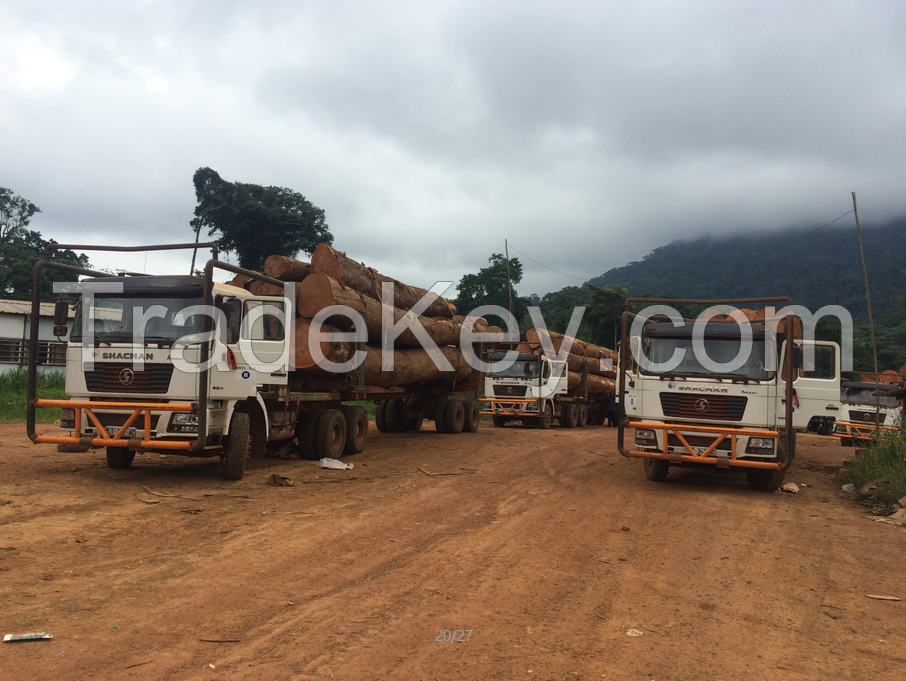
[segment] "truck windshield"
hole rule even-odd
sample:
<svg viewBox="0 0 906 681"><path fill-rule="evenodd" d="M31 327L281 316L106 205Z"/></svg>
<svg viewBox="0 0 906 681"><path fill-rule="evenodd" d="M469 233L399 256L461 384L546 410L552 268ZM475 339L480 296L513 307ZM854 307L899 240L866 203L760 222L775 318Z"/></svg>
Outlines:
<svg viewBox="0 0 906 681"><path fill-rule="evenodd" d="M644 353L647 359L660 364L669 362L678 348L684 357L674 369L664 372L663 375L683 377L712 376L716 374L703 366L695 355L691 337L645 337L643 341ZM765 355L765 341L753 339L750 356L742 366L732 371L718 372L718 376L757 381L772 381L776 372L766 370L764 365ZM740 339L732 338L704 338L704 348L711 362L725 364L732 362L736 357L740 349ZM658 373L642 370L647 375L659 375Z"/></svg>
<svg viewBox="0 0 906 681"><path fill-rule="evenodd" d="M144 320L144 338L146 342L161 342L170 343L184 336L201 333L201 315L193 315L186 318L180 312L189 306L202 304L202 299L181 297L171 298L161 297L95 296L91 308L86 310L84 298L79 306L73 323L71 341L80 342L93 326L94 342L132 342L140 336L139 321Z"/></svg>
<svg viewBox="0 0 906 681"><path fill-rule="evenodd" d="M539 379L539 361L525 360L527 361L516 361L510 367L500 370L493 370L489 372L489 376L507 378Z"/></svg>
<svg viewBox="0 0 906 681"><path fill-rule="evenodd" d="M841 397L841 402L849 404L858 405L875 406L877 401L881 407L897 408L897 398L893 396L877 396L876 390L872 388L845 388Z"/></svg>

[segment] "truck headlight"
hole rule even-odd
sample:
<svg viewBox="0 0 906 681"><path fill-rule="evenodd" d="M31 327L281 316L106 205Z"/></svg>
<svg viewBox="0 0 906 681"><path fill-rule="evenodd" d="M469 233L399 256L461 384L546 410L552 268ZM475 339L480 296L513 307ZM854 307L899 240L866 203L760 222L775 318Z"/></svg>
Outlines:
<svg viewBox="0 0 906 681"><path fill-rule="evenodd" d="M198 414L184 413L177 413L173 415L172 422L173 424L182 425L189 425L198 426Z"/></svg>
<svg viewBox="0 0 906 681"><path fill-rule="evenodd" d="M72 429L75 425L75 408L63 408L61 411L61 416L60 425L61 429Z"/></svg>
<svg viewBox="0 0 906 681"><path fill-rule="evenodd" d="M760 452L772 452L774 449L774 440L771 438L750 437L746 449L747 452L759 451Z"/></svg>
<svg viewBox="0 0 906 681"><path fill-rule="evenodd" d="M635 443L641 445L657 445L657 439L655 431L650 429L637 429L635 432Z"/></svg>

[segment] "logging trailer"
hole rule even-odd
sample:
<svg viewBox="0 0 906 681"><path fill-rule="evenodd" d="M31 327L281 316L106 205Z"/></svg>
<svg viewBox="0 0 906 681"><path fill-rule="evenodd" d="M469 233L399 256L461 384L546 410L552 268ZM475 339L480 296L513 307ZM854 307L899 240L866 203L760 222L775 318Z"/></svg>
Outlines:
<svg viewBox="0 0 906 681"><path fill-rule="evenodd" d="M27 432L33 443L51 443L88 449L106 448L107 465L118 470L130 467L137 453L162 452L193 457L221 457L226 479L242 479L247 457L264 457L268 447L296 437L304 455L335 458L364 451L370 423L365 408L349 402L375 401L377 426L382 431L419 430L424 418L435 419L438 432L475 432L479 422L477 396L481 376L476 372L466 381L435 380L387 388L365 385L366 365L343 373L297 372L287 346L294 333L292 300L279 295L256 295L243 288L213 281L214 270L225 270L281 292L285 282L219 261L215 244L186 244L140 247L85 246L52 244L35 267L29 360ZM44 270L60 271L86 278L55 305L55 334L65 336L69 305L77 306L66 357L66 392L70 400L37 399L36 390L39 354L36 350L41 286ZM210 247L213 256L204 267L204 276L114 276L50 261L51 252L61 249L125 252L162 251ZM36 408L61 408L60 435L39 435L36 431ZM217 315L200 314L202 304Z"/></svg>

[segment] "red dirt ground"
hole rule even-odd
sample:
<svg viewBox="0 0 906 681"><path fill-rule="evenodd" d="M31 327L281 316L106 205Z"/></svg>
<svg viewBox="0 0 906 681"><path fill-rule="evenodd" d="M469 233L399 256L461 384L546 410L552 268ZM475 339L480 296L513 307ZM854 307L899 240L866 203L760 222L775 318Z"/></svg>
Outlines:
<svg viewBox="0 0 906 681"><path fill-rule="evenodd" d="M2 633L49 631L55 640L0 645L0 678L17 679L469 679L902 679L906 665L906 530L872 520L840 490L831 471L853 452L817 435L801 437L796 461L786 480L809 485L798 494L753 492L742 476L672 469L667 483L647 482L640 463L618 455L614 429L483 429L473 435L405 434L374 434L352 471L325 471L306 461L255 460L241 482L224 482L217 461L191 461L174 456L140 455L131 471L108 470L102 451L68 455L27 441L23 425L0 425L0 586ZM296 486L279 488L264 484L272 472L293 478ZM469 630L468 641L443 642L444 631ZM899 595L901 602L871 600L865 594Z"/></svg>

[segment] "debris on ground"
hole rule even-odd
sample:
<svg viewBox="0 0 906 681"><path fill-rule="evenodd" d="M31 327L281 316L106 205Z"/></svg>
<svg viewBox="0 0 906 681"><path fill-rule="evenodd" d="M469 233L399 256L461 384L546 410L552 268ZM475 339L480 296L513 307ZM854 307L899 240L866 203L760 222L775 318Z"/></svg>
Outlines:
<svg viewBox="0 0 906 681"><path fill-rule="evenodd" d="M294 481L290 478L282 476L276 473L274 473L267 479L266 484L271 486L284 487L290 487L294 486Z"/></svg>
<svg viewBox="0 0 906 681"><path fill-rule="evenodd" d="M872 496L873 492L885 483L889 482L889 478L885 476L867 483L858 490L858 495L862 498L867 498Z"/></svg>
<svg viewBox="0 0 906 681"><path fill-rule="evenodd" d="M887 601L901 601L900 597L880 595L866 594L866 597L871 599Z"/></svg>
<svg viewBox="0 0 906 681"><path fill-rule="evenodd" d="M53 639L53 636L47 632L35 632L33 633L11 634L4 635L3 640L5 642L14 642L40 640L49 640Z"/></svg>
<svg viewBox="0 0 906 681"><path fill-rule="evenodd" d="M855 488L853 483L850 483L842 485L841 490L844 492L851 493L855 492Z"/></svg>
<svg viewBox="0 0 906 681"><path fill-rule="evenodd" d="M784 484L781 488L782 491L795 494L799 493L800 489L797 483L789 482Z"/></svg>
<svg viewBox="0 0 906 681"><path fill-rule="evenodd" d="M635 637L639 637L643 635L643 632L639 630L635 629L630 629L626 632L628 636Z"/></svg>
<svg viewBox="0 0 906 681"><path fill-rule="evenodd" d="M352 469L354 465L345 463L336 459L330 458L322 458L316 464L322 468L340 470Z"/></svg>

